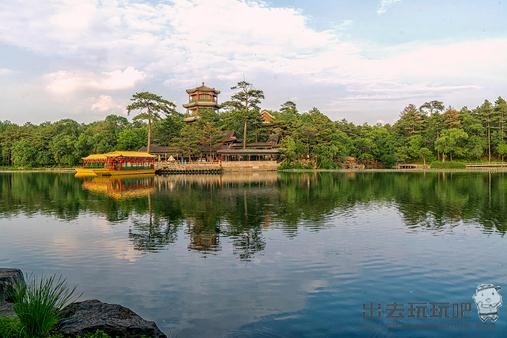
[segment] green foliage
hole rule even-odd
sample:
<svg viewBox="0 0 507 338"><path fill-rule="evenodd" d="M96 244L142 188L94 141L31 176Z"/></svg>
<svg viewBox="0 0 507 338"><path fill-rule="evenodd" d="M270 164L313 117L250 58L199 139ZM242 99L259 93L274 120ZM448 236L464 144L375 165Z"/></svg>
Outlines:
<svg viewBox="0 0 507 338"><path fill-rule="evenodd" d="M94 333L89 333L83 336L82 338L110 338L110 336L106 333L100 330L98 330Z"/></svg>
<svg viewBox="0 0 507 338"><path fill-rule="evenodd" d="M446 162L440 161L434 161L432 162L431 163L431 168L438 169L465 169L466 167L464 162L454 161L444 161Z"/></svg>
<svg viewBox="0 0 507 338"><path fill-rule="evenodd" d="M26 284L19 284L15 286L14 297L14 309L20 321L22 328L22 333L29 337L46 337L58 322L59 318L59 314L62 309L76 298L76 288L69 288L66 284L66 280L61 277L54 276L37 278L31 277Z"/></svg>
<svg viewBox="0 0 507 338"><path fill-rule="evenodd" d="M13 165L19 167L32 167L38 165L36 160L37 156L37 152L36 150L28 139L24 139L16 142L12 148L11 156Z"/></svg>
<svg viewBox="0 0 507 338"><path fill-rule="evenodd" d="M118 135L117 143L116 148L118 150L137 150L145 145L145 141L147 136L147 132L145 128L141 127L133 127L126 129L122 130Z"/></svg>
<svg viewBox="0 0 507 338"><path fill-rule="evenodd" d="M150 150L151 142L151 132L152 122L161 120L161 114L168 116L172 114L176 114L175 107L176 107L174 103L165 99L158 95L148 92L136 92L131 99L131 104L127 106L127 111L129 115L131 112L135 112L139 113L134 118L135 120L142 121L147 121L147 149Z"/></svg>
<svg viewBox="0 0 507 338"><path fill-rule="evenodd" d="M294 162L284 161L280 164L279 169L280 170L300 169L309 170L314 169L312 165L308 163L305 164L305 163L298 161Z"/></svg>
<svg viewBox="0 0 507 338"><path fill-rule="evenodd" d="M18 318L14 317L0 317L0 337L5 338L18 338L22 337L21 334L22 328L21 323Z"/></svg>
<svg viewBox="0 0 507 338"><path fill-rule="evenodd" d="M0 165L18 167L74 166L79 164L81 158L91 153L101 153L117 150L136 150L149 143L180 147L179 155L189 158L209 156L221 141L225 132L233 131L241 143L264 142L278 142L281 150L281 160L292 165L296 163L309 163L318 168L340 168L347 157L352 157L359 164L377 168L392 168L398 163L409 162L426 163L434 160L445 161L503 160L507 153L506 139L507 103L501 96L493 103L487 100L475 109L446 107L443 102L434 100L423 103L419 108L412 104L405 107L394 124L357 125L344 120L334 121L315 107L306 112L299 111L295 102L287 101L281 105L279 111L270 111L274 118L273 123L262 123L260 109L265 94L248 82L243 81L232 87L234 91L230 100L223 103L221 110L199 110L200 118L192 123L184 123L184 115L176 112L174 103L152 93L144 92L134 94L126 110L138 113L130 123L124 116L108 115L105 120L82 124L66 119L50 123L17 125L7 121L0 122Z"/></svg>

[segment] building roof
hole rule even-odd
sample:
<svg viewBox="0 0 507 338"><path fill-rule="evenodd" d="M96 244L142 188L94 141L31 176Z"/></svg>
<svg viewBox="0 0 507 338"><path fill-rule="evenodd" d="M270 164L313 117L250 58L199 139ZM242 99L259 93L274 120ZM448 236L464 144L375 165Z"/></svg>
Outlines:
<svg viewBox="0 0 507 338"><path fill-rule="evenodd" d="M132 151L114 151L112 152L101 154L95 154L87 155L89 156L83 158L83 160L104 160L108 158L119 157L141 157L139 158L148 157L156 157L146 152Z"/></svg>
<svg viewBox="0 0 507 338"><path fill-rule="evenodd" d="M183 104L184 109L185 108L202 107L214 107L219 108L220 106L217 102L213 101L201 100L197 100L187 103Z"/></svg>
<svg viewBox="0 0 507 338"><path fill-rule="evenodd" d="M203 81L202 84L202 85L198 87L185 90L189 94L193 93L197 91L204 92L214 92L215 94L219 94L220 92L219 90L206 86L205 85Z"/></svg>
<svg viewBox="0 0 507 338"><path fill-rule="evenodd" d="M253 149L249 148L245 149L232 149L228 148L226 149L221 149L217 150L218 155L219 154L230 155L260 155L279 154L281 149L277 148L265 149Z"/></svg>

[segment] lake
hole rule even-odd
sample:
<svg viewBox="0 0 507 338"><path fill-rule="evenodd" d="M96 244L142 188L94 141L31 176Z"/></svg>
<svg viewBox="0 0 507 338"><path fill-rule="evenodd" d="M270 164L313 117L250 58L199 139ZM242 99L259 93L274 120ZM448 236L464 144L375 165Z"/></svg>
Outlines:
<svg viewBox="0 0 507 338"><path fill-rule="evenodd" d="M152 320L171 337L450 337L504 337L507 329L507 304L500 308L498 321L481 323L473 297L478 284L487 283L507 287L507 173L374 173L316 173L284 174L270 173L206 176L137 177L122 180L105 178L77 179L70 174L42 173L0 173L0 267L20 267L26 274L62 274L72 286L76 284L86 299L97 298L108 303L119 303Z"/></svg>

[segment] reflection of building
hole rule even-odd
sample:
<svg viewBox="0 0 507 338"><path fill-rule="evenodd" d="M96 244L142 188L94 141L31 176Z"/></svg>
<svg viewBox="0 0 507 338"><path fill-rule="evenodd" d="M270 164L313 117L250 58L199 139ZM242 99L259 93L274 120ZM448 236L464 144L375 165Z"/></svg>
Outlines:
<svg viewBox="0 0 507 338"><path fill-rule="evenodd" d="M205 224L205 222L201 220L195 219L188 219L188 230L190 237L189 249L206 252L219 250L220 246L219 233L213 224Z"/></svg>
<svg viewBox="0 0 507 338"><path fill-rule="evenodd" d="M83 183L82 187L85 189L95 193L99 193L115 199L121 199L145 197L151 194L155 191L154 184L154 175L145 175L141 176L130 176L120 177L122 176L108 177L101 176L90 178L86 178Z"/></svg>
<svg viewBox="0 0 507 338"><path fill-rule="evenodd" d="M187 109L187 113L191 115L185 120L188 122L194 121L198 118L200 109L219 109L218 98L218 94L221 92L213 88L205 86L203 81L201 86L194 88L185 90L189 96L189 102L182 106Z"/></svg>

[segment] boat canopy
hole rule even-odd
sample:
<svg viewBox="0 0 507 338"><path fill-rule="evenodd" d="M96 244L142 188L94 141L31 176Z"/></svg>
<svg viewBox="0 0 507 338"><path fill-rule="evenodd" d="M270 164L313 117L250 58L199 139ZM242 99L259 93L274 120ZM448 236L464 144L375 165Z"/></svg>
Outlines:
<svg viewBox="0 0 507 338"><path fill-rule="evenodd" d="M137 158L155 158L155 156L150 154L146 152L128 151L115 151L111 152L102 154L93 154L89 155L86 157L82 158L83 160L88 161L100 161L100 160L104 161L110 158L122 157Z"/></svg>

